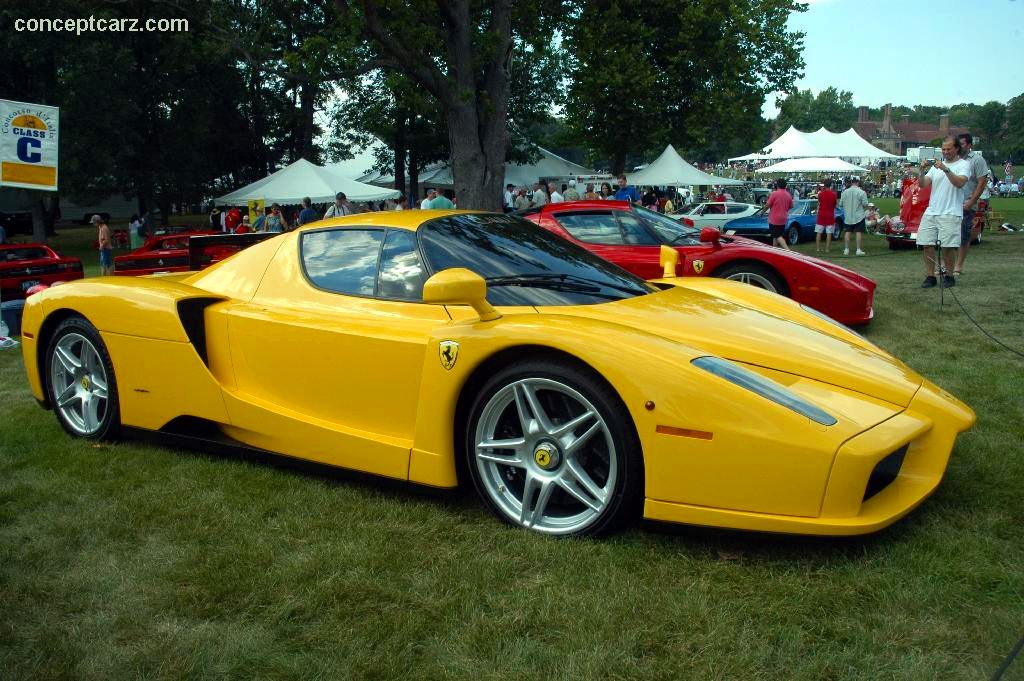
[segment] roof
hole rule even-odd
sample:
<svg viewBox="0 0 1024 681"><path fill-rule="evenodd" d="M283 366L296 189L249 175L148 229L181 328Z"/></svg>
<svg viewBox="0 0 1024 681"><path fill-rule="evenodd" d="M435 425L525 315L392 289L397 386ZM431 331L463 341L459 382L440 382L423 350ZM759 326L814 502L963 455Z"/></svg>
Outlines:
<svg viewBox="0 0 1024 681"><path fill-rule="evenodd" d="M245 205L251 200L263 200L267 203L299 204L304 197L310 197L313 203L333 202L337 192L344 192L349 200L357 202L374 201L398 197L400 193L396 190L377 187L346 178L329 169L314 164L304 159L300 159L264 178L214 200L215 205Z"/></svg>
<svg viewBox="0 0 1024 681"><path fill-rule="evenodd" d="M306 224L293 231L300 232L321 229L327 227L386 227L416 231L424 224L435 219L446 216L479 213L484 211L456 210L421 210L417 209L398 211L374 211L321 220Z"/></svg>
<svg viewBox="0 0 1024 681"><path fill-rule="evenodd" d="M678 153L670 143L658 158L639 171L627 174L630 184L640 186L691 186L730 185L743 184L742 180L719 177L705 173L685 161Z"/></svg>

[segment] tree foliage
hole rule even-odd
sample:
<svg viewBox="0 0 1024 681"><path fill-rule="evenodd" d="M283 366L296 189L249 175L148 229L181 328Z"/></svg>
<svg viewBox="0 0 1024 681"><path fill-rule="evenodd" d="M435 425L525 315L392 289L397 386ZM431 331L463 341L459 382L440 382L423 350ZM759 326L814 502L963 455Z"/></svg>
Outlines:
<svg viewBox="0 0 1024 681"><path fill-rule="evenodd" d="M781 133L792 125L802 131L811 132L823 127L834 132L844 132L856 118L856 110L854 106L852 92L839 90L834 87L829 87L814 95L811 90L796 90L780 103L780 112L776 120L776 131Z"/></svg>
<svg viewBox="0 0 1024 681"><path fill-rule="evenodd" d="M761 143L760 108L767 92L789 89L802 70L802 34L785 29L789 13L805 8L788 0L691 0L683 2L662 0L584 0L566 28L565 43L570 64L566 113L567 121L592 154L611 159L612 172L621 172L630 155L659 151L669 141L682 150L719 156Z"/></svg>

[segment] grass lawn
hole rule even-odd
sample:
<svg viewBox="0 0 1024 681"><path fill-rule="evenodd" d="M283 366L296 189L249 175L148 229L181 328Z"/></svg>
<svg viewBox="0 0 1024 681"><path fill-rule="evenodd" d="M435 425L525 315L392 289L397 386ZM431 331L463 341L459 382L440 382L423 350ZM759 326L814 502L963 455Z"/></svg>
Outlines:
<svg viewBox="0 0 1024 681"><path fill-rule="evenodd" d="M902 522L872 537L842 541L773 536L641 523L605 541L552 540L502 526L471 495L438 497L407 487L316 469L184 451L133 441L101 447L70 439L28 393L19 352L0 351L0 463L0 676L4 679L123 679L128 678L361 679L988 679L1024 632L1024 401L1020 398L1024 361L981 335L946 291L922 290L920 254L888 251L883 238L868 237L866 258L830 256L879 281L875 319L862 333L974 407L980 422L959 439L944 482L933 497ZM976 320L1009 345L1024 352L1024 234L991 234L971 255L955 294ZM84 254L94 271L90 230L67 230L55 241L59 249ZM1024 679L1024 659L1016 660L1005 679ZM1024 223L1024 200L1005 207Z"/></svg>

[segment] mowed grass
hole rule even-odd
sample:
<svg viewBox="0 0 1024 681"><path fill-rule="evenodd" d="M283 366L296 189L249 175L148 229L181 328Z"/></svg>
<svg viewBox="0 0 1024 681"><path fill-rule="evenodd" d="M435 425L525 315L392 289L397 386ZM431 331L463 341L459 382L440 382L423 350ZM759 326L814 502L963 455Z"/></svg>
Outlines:
<svg viewBox="0 0 1024 681"><path fill-rule="evenodd" d="M922 273L919 252L889 252L882 238L868 237L866 258L831 257L878 280L877 317L863 333L975 408L979 424L958 440L945 480L935 495L908 517L877 536L850 540L810 539L638 523L606 541L550 539L504 527L470 494L447 496L317 468L304 468L128 441L104 447L70 439L28 393L19 352L0 351L0 463L0 679L238 678L245 679L982 679L990 676L1024 632L1024 409L1020 389L1024 360L990 341L970 323L948 292L918 289ZM1024 234L994 234L972 252L955 295L981 325L1009 345L1024 352ZM88 229L62 234L65 250L83 249ZM1017 660L1005 678L1024 679L1024 660Z"/></svg>

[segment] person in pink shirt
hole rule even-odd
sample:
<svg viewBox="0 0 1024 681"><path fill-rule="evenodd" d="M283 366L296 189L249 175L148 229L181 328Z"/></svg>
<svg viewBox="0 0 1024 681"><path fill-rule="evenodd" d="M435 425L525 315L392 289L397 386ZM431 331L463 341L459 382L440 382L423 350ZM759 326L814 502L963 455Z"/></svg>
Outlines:
<svg viewBox="0 0 1024 681"><path fill-rule="evenodd" d="M769 212L768 220L771 236L771 243L790 251L785 236L785 230L789 213L793 206L793 197L786 188L786 179L779 179L776 183L776 188L769 196L765 204Z"/></svg>

